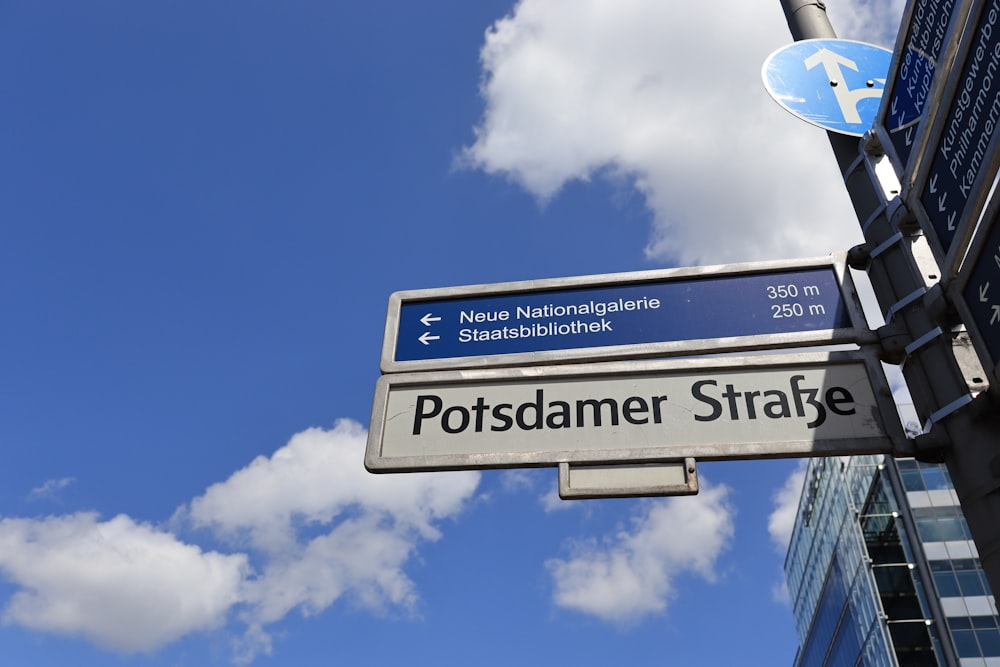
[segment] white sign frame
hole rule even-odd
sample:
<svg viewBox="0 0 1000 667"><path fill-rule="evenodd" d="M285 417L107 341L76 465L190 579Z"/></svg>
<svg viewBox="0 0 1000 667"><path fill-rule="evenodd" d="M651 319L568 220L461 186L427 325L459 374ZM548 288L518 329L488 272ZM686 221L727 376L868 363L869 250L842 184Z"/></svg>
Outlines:
<svg viewBox="0 0 1000 667"><path fill-rule="evenodd" d="M509 368L457 370L382 375L376 387L364 466L372 472L393 472L555 466L563 462L583 464L634 463L682 459L724 460L889 453L905 439L882 367L872 352L862 351L821 352ZM803 393L796 399L791 392L817 389L813 400L827 401L824 420ZM577 425L564 423L574 401ZM698 382L698 399L693 384L687 397L684 388L692 378ZM767 381L768 386L753 387L751 383ZM607 418L595 416L607 407Z"/></svg>

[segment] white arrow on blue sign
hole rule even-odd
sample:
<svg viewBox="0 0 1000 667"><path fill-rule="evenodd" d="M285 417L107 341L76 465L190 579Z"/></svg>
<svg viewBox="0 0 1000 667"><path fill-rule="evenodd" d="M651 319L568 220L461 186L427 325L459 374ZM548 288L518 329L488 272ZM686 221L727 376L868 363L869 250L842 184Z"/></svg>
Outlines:
<svg viewBox="0 0 1000 667"><path fill-rule="evenodd" d="M837 39L811 39L799 41L776 50L766 59L762 71L764 85L771 97L789 112L801 119L830 131L859 137L871 129L879 108L892 55L888 50L866 43Z"/></svg>

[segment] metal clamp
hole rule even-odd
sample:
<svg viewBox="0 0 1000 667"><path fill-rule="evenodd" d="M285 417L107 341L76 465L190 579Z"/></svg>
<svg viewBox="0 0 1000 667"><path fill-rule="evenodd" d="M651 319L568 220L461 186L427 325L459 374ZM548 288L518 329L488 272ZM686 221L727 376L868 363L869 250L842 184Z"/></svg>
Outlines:
<svg viewBox="0 0 1000 667"><path fill-rule="evenodd" d="M881 326L876 331L879 341L879 354L880 360L890 364L897 365L902 364L906 357L906 345L909 338L907 330L901 321Z"/></svg>
<svg viewBox="0 0 1000 667"><path fill-rule="evenodd" d="M862 234L867 234L869 228L874 222L877 219L886 212L888 204L887 203L883 203L876 207L875 209L861 225Z"/></svg>
<svg viewBox="0 0 1000 667"><path fill-rule="evenodd" d="M893 222L896 229L901 229L901 221L913 217L912 214L901 197L897 196L887 203L887 209L886 214L888 219Z"/></svg>
<svg viewBox="0 0 1000 667"><path fill-rule="evenodd" d="M908 357L939 336L943 335L944 331L939 327L935 327L918 338L905 347L906 356Z"/></svg>
<svg viewBox="0 0 1000 667"><path fill-rule="evenodd" d="M874 259L888 250L893 246L902 241L904 237L901 232L898 231L873 249L869 255L869 259Z"/></svg>
<svg viewBox="0 0 1000 667"><path fill-rule="evenodd" d="M920 287L915 290L891 306L886 314L885 320L887 325L892 323L894 316L899 312L922 297L928 292L927 287Z"/></svg>
<svg viewBox="0 0 1000 667"><path fill-rule="evenodd" d="M948 416L972 402L974 398L971 394L967 394L952 401L930 415L927 420L924 426L924 432L929 433L935 424L939 423Z"/></svg>
<svg viewBox="0 0 1000 667"><path fill-rule="evenodd" d="M862 152L859 151L858 157L853 160L842 174L845 184L850 177L854 175L854 174L864 162L867 156Z"/></svg>

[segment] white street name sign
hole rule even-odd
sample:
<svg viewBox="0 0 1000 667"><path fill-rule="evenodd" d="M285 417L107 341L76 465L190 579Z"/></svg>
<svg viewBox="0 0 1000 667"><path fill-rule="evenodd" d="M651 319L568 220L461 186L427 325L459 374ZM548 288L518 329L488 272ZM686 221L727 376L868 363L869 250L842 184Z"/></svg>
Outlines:
<svg viewBox="0 0 1000 667"><path fill-rule="evenodd" d="M564 366L401 373L382 376L377 384L365 463L369 470L379 472L557 465L561 463L614 463L693 458L705 460L789 457L890 452L893 440L902 437L889 391L877 361L863 352L827 352L721 358L599 363Z"/></svg>

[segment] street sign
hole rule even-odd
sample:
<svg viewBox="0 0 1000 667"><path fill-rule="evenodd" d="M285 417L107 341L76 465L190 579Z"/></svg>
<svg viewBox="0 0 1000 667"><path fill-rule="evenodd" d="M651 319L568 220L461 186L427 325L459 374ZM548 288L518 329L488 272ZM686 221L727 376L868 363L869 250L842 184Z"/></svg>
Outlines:
<svg viewBox="0 0 1000 667"><path fill-rule="evenodd" d="M948 274L953 275L960 263L1000 165L1000 154L990 149L1000 118L1000 0L978 3L971 11L956 53L955 66L949 75L943 98L941 119L925 143L927 154L911 189L904 192L904 197L920 222L931 246Z"/></svg>
<svg viewBox="0 0 1000 667"><path fill-rule="evenodd" d="M614 497L637 497L691 495L697 494L699 489L695 459L689 458L681 461L611 465L573 465L564 462L559 464L559 496L563 499L588 499Z"/></svg>
<svg viewBox="0 0 1000 667"><path fill-rule="evenodd" d="M664 270L400 292L390 297L381 364L383 372L471 367L531 365L586 360L632 358L853 342L869 334L842 254L832 258Z"/></svg>
<svg viewBox="0 0 1000 667"><path fill-rule="evenodd" d="M955 23L961 23L967 12L968 0L908 0L894 52L889 85L880 110L876 129L882 139L883 147L901 182L909 180L907 175L913 173L910 157L918 136L918 130L923 124L925 110L928 106L936 75L948 59L953 57L954 48L946 49L948 29L956 15ZM949 43L954 46L956 39Z"/></svg>
<svg viewBox="0 0 1000 667"><path fill-rule="evenodd" d="M883 48L855 41L836 39L809 39L792 43L773 52L765 61L762 72L765 87L774 100L789 112L801 119L830 131L848 135L861 136L872 127L883 91L892 53Z"/></svg>
<svg viewBox="0 0 1000 667"><path fill-rule="evenodd" d="M717 460L836 455L888 452L904 437L881 366L875 357L860 351L620 362L536 367L458 370L382 375L376 386L365 463L372 472L493 468L595 463L604 464L637 463L686 458Z"/></svg>
<svg viewBox="0 0 1000 667"><path fill-rule="evenodd" d="M996 377L997 366L1000 361L1000 223L1000 201L994 200L990 205L976 234L976 239L970 249L963 266L951 288L952 299L969 333L983 366Z"/></svg>

